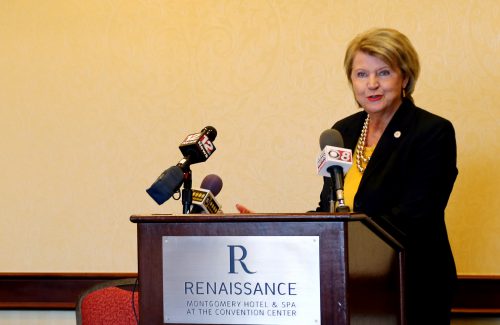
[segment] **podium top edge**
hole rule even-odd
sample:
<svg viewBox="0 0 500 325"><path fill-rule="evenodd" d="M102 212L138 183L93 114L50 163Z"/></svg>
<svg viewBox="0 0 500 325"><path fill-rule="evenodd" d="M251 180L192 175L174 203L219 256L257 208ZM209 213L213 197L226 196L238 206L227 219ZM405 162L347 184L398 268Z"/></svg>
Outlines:
<svg viewBox="0 0 500 325"><path fill-rule="evenodd" d="M130 221L134 223L163 223L208 222L312 222L310 221L334 222L360 221L368 218L366 215L357 213L334 213L336 214L326 213L315 212L311 213L260 213L244 214L240 213L230 214L183 214L179 215L165 214L135 214L130 217Z"/></svg>

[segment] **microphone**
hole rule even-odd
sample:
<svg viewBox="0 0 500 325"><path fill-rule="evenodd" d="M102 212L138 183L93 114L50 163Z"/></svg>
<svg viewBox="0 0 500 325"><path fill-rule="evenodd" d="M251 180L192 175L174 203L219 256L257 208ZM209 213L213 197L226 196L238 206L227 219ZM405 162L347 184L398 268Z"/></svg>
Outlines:
<svg viewBox="0 0 500 325"><path fill-rule="evenodd" d="M160 205L169 199L173 194L179 190L182 184L190 190L191 176L190 165L193 164L206 161L216 149L213 143L217 135L216 129L211 126L205 126L200 132L188 135L178 146L184 157L175 165L169 168L162 173L146 192ZM185 204L190 207L190 201ZM189 198L192 198L189 193Z"/></svg>
<svg viewBox="0 0 500 325"><path fill-rule="evenodd" d="M344 194L343 187L344 175L352 165L352 151L349 149L343 148L344 145L342 136L338 130L332 129L326 129L320 136L320 145L321 151L317 159L317 167L318 175L326 177L331 177L333 186L332 190L335 194L337 205L335 210L333 199L330 203L330 212L348 212L350 211L349 207L344 204Z"/></svg>
<svg viewBox="0 0 500 325"><path fill-rule="evenodd" d="M159 205L163 204L166 201L176 192L178 191L183 181L184 173L180 167L176 166L172 166L163 172L151 186L146 191L156 202Z"/></svg>
<svg viewBox="0 0 500 325"><path fill-rule="evenodd" d="M217 135L217 132L215 128L211 126L207 126L200 131L200 132L188 135L181 143L178 147L184 156L177 165L184 171L189 170L190 165L206 161L213 153L216 149L213 143Z"/></svg>
<svg viewBox="0 0 500 325"><path fill-rule="evenodd" d="M193 206L190 213L209 213L214 214L222 211L220 205L215 198L222 188L223 184L222 180L219 176L214 174L210 174L205 177L202 182L199 190L197 189L192 190L192 200Z"/></svg>
<svg viewBox="0 0 500 325"><path fill-rule="evenodd" d="M213 194L215 196L217 196L221 190L223 185L222 179L217 175L213 174L210 174L205 177L202 181L200 187L204 189L210 190Z"/></svg>

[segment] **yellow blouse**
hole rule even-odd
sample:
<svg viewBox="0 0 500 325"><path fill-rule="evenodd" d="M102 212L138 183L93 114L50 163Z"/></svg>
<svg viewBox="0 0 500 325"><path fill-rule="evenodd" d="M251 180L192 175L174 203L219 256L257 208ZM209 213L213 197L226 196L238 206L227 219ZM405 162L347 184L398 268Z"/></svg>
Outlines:
<svg viewBox="0 0 500 325"><path fill-rule="evenodd" d="M359 186L362 176L362 174L357 167L356 151L353 155L353 164L346 174L344 180L344 200L346 205L350 207L351 211L355 212L353 206L354 208L354 198ZM370 157L374 151L375 147L365 147L365 156Z"/></svg>

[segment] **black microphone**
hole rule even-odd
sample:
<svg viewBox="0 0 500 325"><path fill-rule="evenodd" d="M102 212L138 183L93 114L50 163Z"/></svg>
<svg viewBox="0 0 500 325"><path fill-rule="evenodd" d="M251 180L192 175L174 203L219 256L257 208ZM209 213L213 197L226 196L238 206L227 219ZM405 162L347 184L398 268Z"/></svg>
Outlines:
<svg viewBox="0 0 500 325"><path fill-rule="evenodd" d="M318 174L325 176L330 176L332 181L332 199L335 197L337 204L336 209L333 200L330 203L330 212L349 212L350 210L344 201L344 175L352 164L352 153L350 149L343 148L344 145L342 136L338 130L332 129L326 129L320 136L320 147L322 151L319 156L317 162Z"/></svg>
<svg viewBox="0 0 500 325"><path fill-rule="evenodd" d="M221 191L223 184L222 180L219 176L214 174L210 174L205 177L201 183L200 188L202 189L193 189L192 198L192 202L193 206L190 213L210 213L212 214L221 212L221 206L214 197Z"/></svg>
<svg viewBox="0 0 500 325"><path fill-rule="evenodd" d="M207 126L200 131L200 132L188 135L181 143L178 147L184 156L177 165L184 171L188 171L191 164L195 164L197 163L206 161L213 153L216 149L213 143L217 135L217 132L215 128L211 126Z"/></svg>
<svg viewBox="0 0 500 325"><path fill-rule="evenodd" d="M179 146L184 157L176 165L169 168L162 173L146 192L160 205L169 199L173 194L179 190L182 184L190 190L191 176L190 165L193 164L206 161L216 149L213 143L217 135L216 129L211 126L205 126L200 132L188 135ZM186 205L192 204L187 201ZM191 198L191 193L188 197Z"/></svg>
<svg viewBox="0 0 500 325"><path fill-rule="evenodd" d="M157 204L161 205L171 197L174 193L178 191L181 186L183 181L183 177L184 173L180 167L176 166L172 166L163 172L151 186L146 191L156 202Z"/></svg>

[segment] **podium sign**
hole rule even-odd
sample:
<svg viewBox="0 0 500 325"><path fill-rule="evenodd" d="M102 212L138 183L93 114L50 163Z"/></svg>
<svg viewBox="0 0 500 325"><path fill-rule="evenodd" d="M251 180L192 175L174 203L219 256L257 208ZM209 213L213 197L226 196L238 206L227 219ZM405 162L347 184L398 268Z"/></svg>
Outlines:
<svg viewBox="0 0 500 325"><path fill-rule="evenodd" d="M317 324L321 323L320 281L320 264L319 236L163 236L163 299L164 323L186 324L273 324L294 325Z"/></svg>

